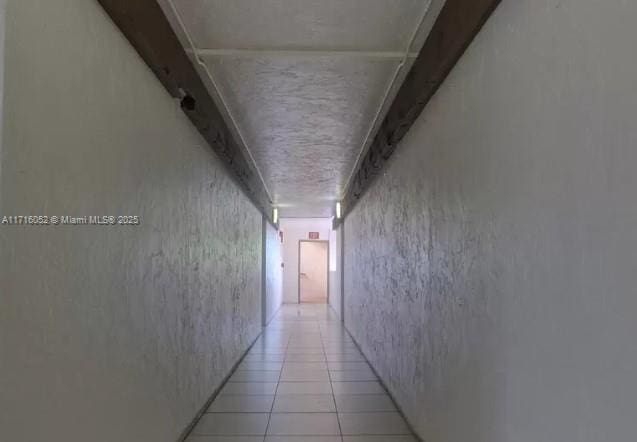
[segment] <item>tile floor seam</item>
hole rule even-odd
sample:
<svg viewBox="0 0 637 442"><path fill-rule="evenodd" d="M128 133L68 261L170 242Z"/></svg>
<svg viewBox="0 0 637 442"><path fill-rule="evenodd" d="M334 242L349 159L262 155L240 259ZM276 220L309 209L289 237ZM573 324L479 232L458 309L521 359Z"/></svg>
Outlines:
<svg viewBox="0 0 637 442"><path fill-rule="evenodd" d="M355 346L368 364L371 369L378 379L379 383L391 400L400 416L404 419L410 431L411 435L416 441L423 442L423 439L414 431L414 427L408 419L402 409L399 405L394 397L391 393L388 386L382 380L376 369L374 368L366 354L365 354L361 345L347 328L343 321L342 326L344 330L350 338Z"/></svg>
<svg viewBox="0 0 637 442"><path fill-rule="evenodd" d="M285 366L285 362L287 358L287 349L289 346L289 339L288 337L282 364L281 369L279 373L279 379L275 388L273 400L271 405L267 423L264 435L264 442L267 437L270 425L274 408L277 398L278 389L281 382L282 373Z"/></svg>
<svg viewBox="0 0 637 442"><path fill-rule="evenodd" d="M258 338L259 345L253 345L242 360L245 364L240 369L257 373L236 376L234 384L256 384L252 387L229 390L239 392L224 397L241 396L260 399L241 401L219 401L218 410L237 409L267 410L267 400L259 396L272 398L268 411L214 412L218 416L237 414L227 422L223 416L220 424L209 421L200 429L206 434L223 433L232 439L252 431L256 433L248 440L302 442L323 440L328 441L372 440L377 441L387 438L414 442L418 440L409 427L405 419L358 344L340 321L335 320L330 306L306 305L283 306ZM274 380L272 367L280 368L276 382L253 381L249 378ZM385 395L397 409L386 409ZM287 400L278 402L281 410L293 410L277 412L277 398ZM321 379L324 375L327 382L303 379ZM370 370L376 379L370 379ZM338 396L351 397L337 400ZM265 391L269 394L252 394ZM249 417L261 414L261 418Z"/></svg>
<svg viewBox="0 0 637 442"><path fill-rule="evenodd" d="M327 373L328 371L328 377L330 381L330 387L332 394L332 400L333 400L336 413L337 422L338 422L340 436L341 442L343 442L343 435L342 428L339 416L338 408L331 378L330 370L328 365ZM324 342L323 344L323 349L325 358L327 364L327 355L325 351L325 347ZM323 342L323 337L321 333L321 341Z"/></svg>
<svg viewBox="0 0 637 442"><path fill-rule="evenodd" d="M265 329L262 329L234 365L228 374L206 401L190 423L184 428L178 439L179 442L183 442L188 440L198 425L202 418L206 415L208 410L220 394L232 375L236 372L240 364L244 362L247 356L255 345L258 340L262 338Z"/></svg>

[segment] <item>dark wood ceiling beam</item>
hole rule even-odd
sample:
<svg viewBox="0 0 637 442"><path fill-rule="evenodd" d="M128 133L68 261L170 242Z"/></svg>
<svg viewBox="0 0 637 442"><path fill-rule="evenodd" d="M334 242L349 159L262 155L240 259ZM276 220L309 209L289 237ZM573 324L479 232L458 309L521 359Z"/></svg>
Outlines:
<svg viewBox="0 0 637 442"><path fill-rule="evenodd" d="M501 0L447 0L411 69L396 96L364 157L360 162L346 191L342 203L342 219L351 210L383 168L413 124L497 6ZM340 224L340 219L335 224Z"/></svg>
<svg viewBox="0 0 637 442"><path fill-rule="evenodd" d="M170 24L163 11L156 0L98 0L107 13L172 96L180 100L182 109L194 125L228 169L230 174L253 202L271 222L272 220L272 205L261 180L249 163L225 122L220 112Z"/></svg>

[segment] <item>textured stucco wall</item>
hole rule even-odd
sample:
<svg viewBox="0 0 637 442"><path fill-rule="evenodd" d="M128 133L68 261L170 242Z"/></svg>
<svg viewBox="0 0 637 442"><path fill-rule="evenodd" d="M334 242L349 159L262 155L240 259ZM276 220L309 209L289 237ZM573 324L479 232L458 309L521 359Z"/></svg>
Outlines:
<svg viewBox="0 0 637 442"><path fill-rule="evenodd" d="M504 1L408 134L387 170L345 220L346 323L421 436L428 442L630 441L635 439L637 348L637 297L635 287L637 271L637 133L637 59L635 54L637 3L629 1L563 0Z"/></svg>
<svg viewBox="0 0 637 442"><path fill-rule="evenodd" d="M265 260L266 268L265 273L266 295L265 294L266 316L266 322L270 321L278 311L282 303L282 284L283 270L281 266L282 260L282 245L280 239L278 230L269 223L265 223L265 251L266 249Z"/></svg>
<svg viewBox="0 0 637 442"><path fill-rule="evenodd" d="M60 226L56 227L0 226L0 440L35 442L79 441L174 441L260 331L261 321L261 215L231 182L203 140L94 0L10 0L7 13L6 84L1 193L3 214L89 215L112 214L141 215L141 227Z"/></svg>

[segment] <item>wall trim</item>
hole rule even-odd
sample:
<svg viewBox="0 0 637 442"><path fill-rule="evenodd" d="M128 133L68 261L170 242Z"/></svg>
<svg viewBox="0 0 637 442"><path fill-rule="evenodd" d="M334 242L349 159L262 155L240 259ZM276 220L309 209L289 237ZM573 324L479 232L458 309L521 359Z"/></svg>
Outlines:
<svg viewBox="0 0 637 442"><path fill-rule="evenodd" d="M361 198L374 180L382 171L402 140L428 103L447 77L498 5L501 0L447 0L437 18L418 56L393 101L384 120L379 126L367 151L359 163L341 200L342 208L342 217L333 221L335 227L342 224L344 218Z"/></svg>
<svg viewBox="0 0 637 442"><path fill-rule="evenodd" d="M398 411L400 412L413 436L420 442L424 442L424 440L418 435L414 429L415 428L408 418L404 411L395 398L391 391L373 366L368 357L356 339L349 330L345 324L344 326L346 331L358 349L366 360L372 371L377 378L379 383L385 391Z"/></svg>
<svg viewBox="0 0 637 442"><path fill-rule="evenodd" d="M248 160L203 81L193 64L157 0L98 0L99 3L172 97L180 100L182 110L215 153L226 169L229 175L267 219L272 221L272 203L261 177Z"/></svg>
<svg viewBox="0 0 637 442"><path fill-rule="evenodd" d="M177 442L185 442L201 419L219 394L222 389L236 371L239 365L242 363L246 356L258 340L263 335L263 328L233 366L229 372L215 389L199 410L193 419L184 429L177 440Z"/></svg>

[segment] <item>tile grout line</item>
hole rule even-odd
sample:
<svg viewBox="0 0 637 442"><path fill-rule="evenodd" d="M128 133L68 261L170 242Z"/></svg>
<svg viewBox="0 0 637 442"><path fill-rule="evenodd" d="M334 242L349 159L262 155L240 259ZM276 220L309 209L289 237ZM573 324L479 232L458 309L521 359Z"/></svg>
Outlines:
<svg viewBox="0 0 637 442"><path fill-rule="evenodd" d="M316 309L304 310L298 308L295 316L286 317L282 315L277 318L273 328L266 327L241 360L245 360L249 351L254 350L257 341L261 341L262 356L270 354L274 350L280 360L280 370L272 397L272 402L268 413L266 426L262 438L254 434L263 442L276 435L269 434L270 428L274 428L272 421L279 390L283 381L288 382L283 379L283 372L289 364L297 363L302 364L314 363L312 354L323 359L323 365L320 370L326 370L330 392L338 427L338 433L329 436L335 440L344 441L343 429L334 387L335 379L339 379L335 373L362 370L361 368L345 370L331 370L328 358L328 351L336 359L333 363L335 368L344 368L343 364L348 364L348 358L341 358L342 355L355 351L362 357L362 361L351 361L356 363L360 362L367 366L366 370L371 370L377 379L373 381L357 380L358 376L354 375L351 381L341 377L339 383L347 383L353 385L358 383L373 382L381 386L383 393L373 393L376 389L370 390L366 387L362 389L354 389L365 393L357 393L350 395L361 397L377 394L383 394L388 397L394 406L394 410L367 411L362 409L358 411L348 412L344 415L373 413L384 414L397 413L407 425L410 433L408 437L413 437L415 442L420 438L415 434L391 395L360 347L347 328L330 320L329 312ZM291 415L300 413L305 414L323 414L332 412L322 411L314 405L309 408L317 411L300 411L297 407L285 408L292 411L281 413ZM298 431L297 437L316 436L311 429L301 426L294 431ZM356 436L364 436L373 434L361 428L361 433L357 432ZM316 368L310 364L311 368L299 367L301 374ZM266 414L262 406L263 411L245 412L235 412L245 414ZM383 436L407 436L401 433L387 433ZM290 373L292 378L289 382L294 383L295 373ZM233 410L219 413L220 414L234 414ZM258 370L264 374L274 370ZM307 374L307 378L311 379L315 376ZM295 382L314 382L298 380ZM235 396L246 396L241 393ZM313 393L305 393L307 397ZM281 429L285 434L288 430ZM298 379L305 379L304 375ZM223 383L221 388L227 384Z"/></svg>
<svg viewBox="0 0 637 442"><path fill-rule="evenodd" d="M325 345L322 330L320 333L323 352L325 358L325 362L329 380L332 398L334 404L336 417L339 428L341 442L343 442L343 433L339 415L338 410L337 404L335 399L335 395L333 385L329 368L329 364L327 360L327 354L325 350Z"/></svg>
<svg viewBox="0 0 637 442"><path fill-rule="evenodd" d="M263 335L264 330L263 327L259 333L239 359L233 366L227 375L220 383L197 413L193 419L184 429L178 438L178 442L185 442L190 436L199 422L205 415L207 411L219 395L221 391L229 381L232 376L256 343Z"/></svg>
<svg viewBox="0 0 637 442"><path fill-rule="evenodd" d="M363 351L361 346L350 332L344 324L343 326L344 330L357 348L363 357L374 374L377 378L377 381L381 386L394 405L398 413L404 420L411 434L409 435L417 441L423 442L423 440L414 430L413 426L397 402L387 386L371 363L368 357Z"/></svg>
<svg viewBox="0 0 637 442"><path fill-rule="evenodd" d="M287 336L287 340L280 373L279 374L279 378L277 382L277 386L276 386L272 403L268 417L268 423L267 423L263 439L265 441L268 436L268 432L269 430L273 412L275 403L276 402L278 390L281 382L282 374L288 354L287 351L289 347L290 337L291 336Z"/></svg>

